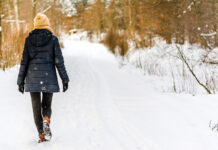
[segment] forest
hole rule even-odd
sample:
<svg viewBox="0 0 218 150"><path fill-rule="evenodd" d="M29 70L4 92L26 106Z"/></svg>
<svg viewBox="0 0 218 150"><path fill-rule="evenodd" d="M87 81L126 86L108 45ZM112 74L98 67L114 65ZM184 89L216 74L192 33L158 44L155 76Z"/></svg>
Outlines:
<svg viewBox="0 0 218 150"><path fill-rule="evenodd" d="M216 35L218 24L218 4L217 0L109 0L95 0L91 1L85 0L1 0L0 9L1 16L0 25L0 36L1 40L0 47L0 68L7 68L15 65L20 61L25 38L32 29L33 27L33 18L38 12L42 12L49 16L51 23L56 35L60 35L62 33L69 33L72 29L76 31L86 31L88 39L92 40L93 36L98 36L99 42L103 43L114 53L116 48L122 56L125 56L129 49L137 50L138 49L154 46L157 37L167 42L168 44L173 43L183 44L188 41L191 44L198 44L202 47L212 49L218 46L218 36Z"/></svg>

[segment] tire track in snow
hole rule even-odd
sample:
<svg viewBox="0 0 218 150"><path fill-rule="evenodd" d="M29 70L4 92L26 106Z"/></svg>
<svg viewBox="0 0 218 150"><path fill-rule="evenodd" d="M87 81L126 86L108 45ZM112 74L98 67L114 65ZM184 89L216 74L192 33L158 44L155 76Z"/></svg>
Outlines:
<svg viewBox="0 0 218 150"><path fill-rule="evenodd" d="M92 69L93 73L97 81L98 89L98 95L96 103L97 111L98 109L98 114L100 119L104 124L105 128L116 140L120 142L120 144L124 150L142 150L146 149L155 150L159 150L161 149L158 145L151 141L147 139L133 126L127 122L119 111L119 110L114 102L113 103L114 99L110 91L107 82L110 82L110 79L106 79L101 72L102 70L98 70L97 63L95 64L92 63L92 60L89 60L89 65ZM118 77L122 77L118 74L117 75ZM110 71L113 72L113 70ZM109 87L112 88L114 87Z"/></svg>

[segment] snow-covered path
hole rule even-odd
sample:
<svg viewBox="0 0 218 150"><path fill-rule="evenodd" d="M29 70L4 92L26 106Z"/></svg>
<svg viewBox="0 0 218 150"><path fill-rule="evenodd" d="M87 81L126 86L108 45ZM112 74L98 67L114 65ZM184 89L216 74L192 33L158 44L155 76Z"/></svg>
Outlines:
<svg viewBox="0 0 218 150"><path fill-rule="evenodd" d="M218 146L218 132L212 131L208 126L210 120L214 121L218 121L218 96L214 95L210 96L206 95L201 95L195 96L179 94L162 94L156 91L149 80L137 70L129 66L121 68L112 54L102 45L83 41L77 41L70 39L64 41L65 48L63 52L65 56L66 67L70 78L69 90L65 93L59 93L54 95L52 120L51 124L51 128L53 132L53 138L50 142L46 143L37 144L37 134L33 119L29 93L22 95L17 92L16 80L19 67L15 67L6 72L0 72L0 88L1 92L0 109L0 127L1 131L0 142L0 150L66 150L168 150L215 150Z"/></svg>

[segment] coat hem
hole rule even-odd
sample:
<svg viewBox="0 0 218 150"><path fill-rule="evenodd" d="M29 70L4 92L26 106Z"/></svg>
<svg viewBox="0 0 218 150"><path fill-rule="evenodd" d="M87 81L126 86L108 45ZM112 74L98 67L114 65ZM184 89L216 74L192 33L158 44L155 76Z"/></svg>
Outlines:
<svg viewBox="0 0 218 150"><path fill-rule="evenodd" d="M38 92L51 93L57 93L61 91L44 91L40 90L42 91L38 90L25 90L25 92Z"/></svg>

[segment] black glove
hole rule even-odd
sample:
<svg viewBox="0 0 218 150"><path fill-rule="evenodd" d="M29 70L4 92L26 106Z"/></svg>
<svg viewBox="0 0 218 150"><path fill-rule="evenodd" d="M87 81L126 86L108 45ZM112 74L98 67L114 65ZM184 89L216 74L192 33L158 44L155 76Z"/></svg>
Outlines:
<svg viewBox="0 0 218 150"><path fill-rule="evenodd" d="M65 92L68 88L68 83L63 83L63 92Z"/></svg>
<svg viewBox="0 0 218 150"><path fill-rule="evenodd" d="M24 85L22 83L21 86L20 84L18 88L19 92L21 92L23 95L24 91Z"/></svg>

